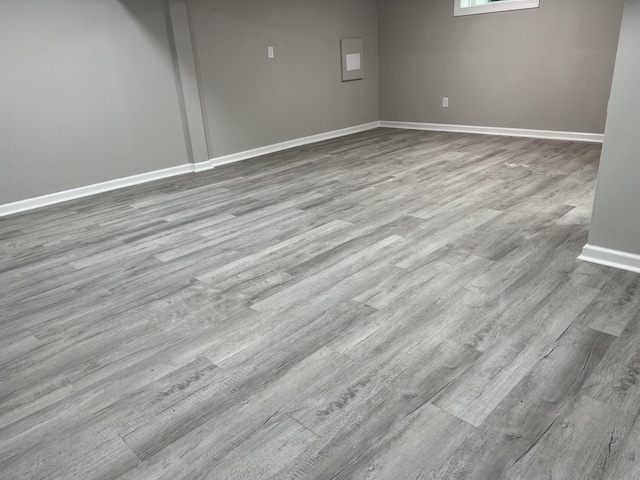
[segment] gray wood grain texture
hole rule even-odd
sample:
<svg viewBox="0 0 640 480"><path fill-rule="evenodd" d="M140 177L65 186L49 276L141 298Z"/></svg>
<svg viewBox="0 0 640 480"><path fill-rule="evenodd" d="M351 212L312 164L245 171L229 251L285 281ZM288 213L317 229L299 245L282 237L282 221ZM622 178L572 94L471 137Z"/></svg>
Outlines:
<svg viewBox="0 0 640 480"><path fill-rule="evenodd" d="M0 219L0 478L15 479L436 479L640 479L640 276L576 261L586 238L600 150L599 145L518 138L378 129L221 167L209 172L163 180Z"/></svg>

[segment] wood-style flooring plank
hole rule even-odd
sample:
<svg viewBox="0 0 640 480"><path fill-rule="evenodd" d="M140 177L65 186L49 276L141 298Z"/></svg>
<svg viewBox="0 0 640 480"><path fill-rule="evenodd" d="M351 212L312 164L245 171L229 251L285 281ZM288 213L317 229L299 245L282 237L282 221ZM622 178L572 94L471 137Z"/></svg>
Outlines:
<svg viewBox="0 0 640 480"><path fill-rule="evenodd" d="M533 447L515 462L512 467L502 472L498 478L504 479L523 480L531 478L558 478L570 480L605 478L605 474L618 462L623 447L633 425L633 416L584 396L574 401L573 405L562 414ZM547 461L550 457L555 458L554 462Z"/></svg>
<svg viewBox="0 0 640 480"><path fill-rule="evenodd" d="M520 461L560 419L564 408L571 408L576 397L580 395L586 380L599 363L612 342L613 337L603 333L572 326L560 338L549 351L497 406L490 415L435 475L435 479L498 478Z"/></svg>
<svg viewBox="0 0 640 480"><path fill-rule="evenodd" d="M555 478L640 479L639 287L636 275L576 261L587 238L600 149L598 144L440 132L376 129L215 168L210 171L159 180L0 219L0 478L169 480L186 479L422 479Z"/></svg>
<svg viewBox="0 0 640 480"><path fill-rule="evenodd" d="M570 326L572 322L593 298L597 292L586 288L577 288L566 282L558 285L530 311L519 319L511 317L506 319L516 325L508 332L506 332L489 348L485 348L486 352L469 370L459 377L435 399L434 404L471 424L479 426L527 374L548 354L549 348ZM459 335L457 331L452 337L456 339Z"/></svg>

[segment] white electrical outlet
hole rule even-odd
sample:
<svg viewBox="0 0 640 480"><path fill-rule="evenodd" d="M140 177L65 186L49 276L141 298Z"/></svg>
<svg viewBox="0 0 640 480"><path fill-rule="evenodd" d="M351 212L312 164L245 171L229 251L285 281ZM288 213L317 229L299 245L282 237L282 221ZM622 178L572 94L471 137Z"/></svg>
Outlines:
<svg viewBox="0 0 640 480"><path fill-rule="evenodd" d="M273 46L269 46L268 49L268 58L273 59L275 57L274 48Z"/></svg>
<svg viewBox="0 0 640 480"><path fill-rule="evenodd" d="M444 108L448 108L449 106L449 98L447 97L443 97L442 102L442 107Z"/></svg>

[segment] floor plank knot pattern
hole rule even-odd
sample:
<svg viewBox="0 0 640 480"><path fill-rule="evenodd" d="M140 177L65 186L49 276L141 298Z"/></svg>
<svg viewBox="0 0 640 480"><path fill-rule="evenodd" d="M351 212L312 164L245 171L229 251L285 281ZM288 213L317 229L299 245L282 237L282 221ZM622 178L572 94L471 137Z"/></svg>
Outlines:
<svg viewBox="0 0 640 480"><path fill-rule="evenodd" d="M377 129L187 176L177 177L0 219L0 479L117 479L140 480L215 479L479 479L640 479L640 276L576 261L587 236L600 150L599 145L534 139Z"/></svg>

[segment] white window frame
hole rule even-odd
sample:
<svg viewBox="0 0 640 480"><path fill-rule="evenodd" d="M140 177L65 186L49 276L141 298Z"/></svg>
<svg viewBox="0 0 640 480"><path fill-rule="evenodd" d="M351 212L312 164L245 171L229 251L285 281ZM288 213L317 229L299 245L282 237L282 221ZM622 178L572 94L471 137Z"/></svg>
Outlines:
<svg viewBox="0 0 640 480"><path fill-rule="evenodd" d="M479 14L515 10L539 8L540 0L507 0L497 1L486 4L470 7L462 8L462 0L454 0L454 16L461 16Z"/></svg>

